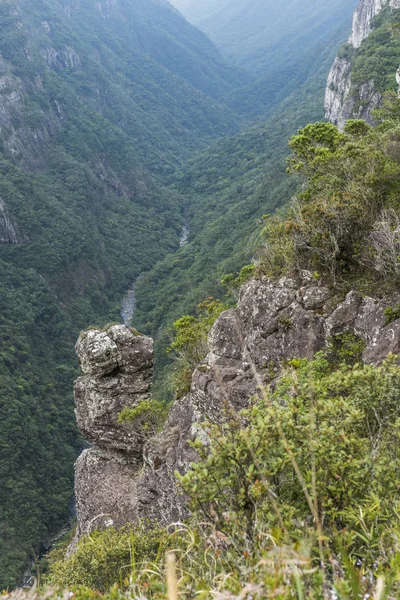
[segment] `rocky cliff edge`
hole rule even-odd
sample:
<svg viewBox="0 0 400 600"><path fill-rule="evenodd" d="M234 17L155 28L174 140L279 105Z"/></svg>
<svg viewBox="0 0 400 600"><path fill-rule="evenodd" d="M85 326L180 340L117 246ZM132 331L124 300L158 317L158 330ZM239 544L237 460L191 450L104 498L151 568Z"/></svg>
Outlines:
<svg viewBox="0 0 400 600"><path fill-rule="evenodd" d="M371 112L380 105L381 95L374 90L374 84L373 80L366 81L358 91L356 95L351 94L352 83L351 74L352 67L351 60L345 57L337 57L329 73L325 95L325 108L326 118L343 130L347 120L353 118L363 119L370 123L372 122ZM400 8L400 0L359 0L353 19L352 31L348 43L353 49L358 49L372 31L371 24L373 19L387 4L394 9Z"/></svg>
<svg viewBox="0 0 400 600"><path fill-rule="evenodd" d="M187 504L174 476L175 470L184 473L197 458L189 442L199 437L208 443L202 428L202 421L222 419L226 407L240 411L261 388L276 378L283 362L296 358L311 358L335 336L349 332L364 340L365 346L362 358L365 363L380 363L389 353L400 354L400 319L388 324L384 309L400 304L400 295L384 299L363 297L351 291L341 303L336 303L328 288L315 281L311 273L304 272L297 278L286 278L276 281L265 278L250 281L242 288L237 308L224 312L215 323L209 337L209 353L193 374L190 394L172 404L166 425L160 435L138 436L130 426L118 424L118 415L125 408L133 408L143 400L151 398L151 381L153 370L153 341L122 325L112 327L105 331L94 330L81 334L76 349L84 374L75 384L76 417L79 429L94 446L83 452L76 464L76 493L78 520L77 535L71 550L82 535L94 530L146 518L164 525L179 521L188 516Z"/></svg>

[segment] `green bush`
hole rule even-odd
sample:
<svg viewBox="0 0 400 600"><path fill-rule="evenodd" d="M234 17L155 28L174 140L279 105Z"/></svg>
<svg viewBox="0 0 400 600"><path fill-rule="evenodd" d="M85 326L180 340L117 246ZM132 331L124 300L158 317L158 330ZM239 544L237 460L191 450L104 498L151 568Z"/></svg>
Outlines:
<svg viewBox="0 0 400 600"><path fill-rule="evenodd" d="M364 340L353 332L348 332L340 335L335 335L328 339L327 349L319 354L327 359L332 367L344 363L351 366L361 362L362 358L362 355L366 345Z"/></svg>
<svg viewBox="0 0 400 600"><path fill-rule="evenodd" d="M238 295L238 292L242 286L256 275L256 267L253 263L248 265L245 265L237 276L231 273L224 276L221 281L221 284L228 289L228 290L236 299Z"/></svg>
<svg viewBox="0 0 400 600"><path fill-rule="evenodd" d="M384 310L384 312L386 319L385 321L386 325L387 325L395 321L400 318L400 305L395 306L389 307Z"/></svg>
<svg viewBox="0 0 400 600"><path fill-rule="evenodd" d="M76 600L122 600L139 598L145 600L186 599L222 598L226 600L275 598L279 600L359 600L363 598L394 600L400 596L400 496L398 478L400 466L400 368L392 356L381 367L335 364L343 358L352 361L354 348L361 350L357 338L346 336L334 341L333 348L338 354L333 362L330 347L311 361L300 359L290 361L274 389L255 399L248 409L239 414L227 413L223 424L204 424L210 438L208 447L195 443L200 460L179 480L191 499L192 521L188 524L178 524L168 532L157 527L146 528L145 524L95 533L81 540L75 554L65 560L59 549L50 556L50 584L57 588L19 595L15 600L34 600L64 598L72 591Z"/></svg>
<svg viewBox="0 0 400 600"><path fill-rule="evenodd" d="M227 306L219 300L208 298L198 306L198 316L184 316L173 323L173 339L167 351L170 354L175 358L175 363L172 367L169 382L173 389L176 397L183 397L190 389L190 385L193 371L197 366L205 357L208 351L207 341L209 333L213 325L220 314L227 309Z"/></svg>
<svg viewBox="0 0 400 600"><path fill-rule="evenodd" d="M341 365L334 372L327 358L320 355L315 361L298 360L289 365L276 388L239 415L228 415L225 424L206 426L211 441L210 448L196 444L201 459L186 475L177 477L192 500L193 511L200 517L206 516L230 542L225 559L238 564L245 551L254 565L274 544L295 550L303 544L308 545L312 563L317 569L341 559L354 567L359 566L358 576L365 579L364 593L368 592L378 573L389 573L392 559L397 553L400 503L398 477L400 465L399 441L400 437L400 369L391 358L382 367ZM327 568L324 576L334 585L339 573ZM315 593L318 585L314 582L310 593ZM306 597L322 597L318 593ZM281 598L293 597L288 593Z"/></svg>
<svg viewBox="0 0 400 600"><path fill-rule="evenodd" d="M288 171L303 178L304 184L300 193L286 208L265 220L264 234L266 241L261 260L264 270L269 274L279 274L304 269L321 272L325 278L332 282L352 280L384 279L387 285L392 287L400 281L400 240L398 236L400 177L400 100L389 94L385 99L384 106L376 112L381 124L375 131L363 121L352 120L347 123L345 133L339 132L335 126L329 123L319 123L307 126L291 139L292 156L288 161Z"/></svg>
<svg viewBox="0 0 400 600"><path fill-rule="evenodd" d="M164 424L168 413L168 406L162 403L154 400L143 400L134 408L126 408L119 414L118 423L122 425L127 425L134 429L137 434L138 435L146 438L159 432Z"/></svg>
<svg viewBox="0 0 400 600"><path fill-rule="evenodd" d="M48 583L63 588L74 588L84 586L102 592L106 592L116 583L123 588L129 585L130 579L136 570L145 568L145 566L163 558L168 547L169 539L166 531L156 526L150 527L143 523L136 526L126 527L119 530L111 528L101 532L97 531L88 536L81 539L74 554L67 558L56 555L56 559L53 563L50 554L50 574L48 578Z"/></svg>

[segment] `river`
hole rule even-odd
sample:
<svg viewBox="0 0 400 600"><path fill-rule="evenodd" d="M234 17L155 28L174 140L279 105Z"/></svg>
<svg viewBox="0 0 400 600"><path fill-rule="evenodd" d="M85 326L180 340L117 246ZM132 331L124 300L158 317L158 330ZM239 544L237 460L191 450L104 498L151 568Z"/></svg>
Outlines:
<svg viewBox="0 0 400 600"><path fill-rule="evenodd" d="M120 313L121 315L122 323L128 326L131 326L132 320L135 312L136 306L136 294L135 287L137 283L144 275L140 275L135 281L131 287L123 298L121 302L121 309ZM188 242L189 234L190 232L187 220L183 226L181 232L179 240L180 248L184 247Z"/></svg>
<svg viewBox="0 0 400 600"><path fill-rule="evenodd" d="M137 278L132 286L128 291L125 296L122 300L121 305L121 316L123 324L127 325L131 325L131 321L133 317L135 310L136 304L136 300L135 285L138 280Z"/></svg>

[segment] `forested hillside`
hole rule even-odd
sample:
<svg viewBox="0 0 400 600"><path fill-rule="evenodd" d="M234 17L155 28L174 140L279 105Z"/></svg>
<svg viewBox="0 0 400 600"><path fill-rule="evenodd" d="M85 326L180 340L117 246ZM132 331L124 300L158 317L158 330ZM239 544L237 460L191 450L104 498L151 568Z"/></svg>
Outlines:
<svg viewBox="0 0 400 600"><path fill-rule="evenodd" d="M204 294L220 294L219 275L240 267L253 253L247 237L255 228L256 218L284 202L294 185L283 177L287 137L300 125L319 116L320 95L329 55L346 36L349 22L344 19L329 31L324 28L325 52L307 62L307 46L299 42L298 53L311 68L307 85L281 107L276 119L235 136L254 112L262 91L240 94L254 79L254 74L224 60L212 42L163 0L4 0L0 6L0 419L0 589L16 585L25 566L66 520L72 505L73 461L82 444L74 425L71 385L78 372L73 347L80 329L119 320L120 298L138 276L148 272L138 287L139 307L137 324L156 334L183 310L192 310ZM190 229L190 243L179 252L180 234L186 220ZM271 85L283 83L271 76Z"/></svg>
<svg viewBox="0 0 400 600"><path fill-rule="evenodd" d="M255 116L259 114L266 115L281 101L304 84L312 70L316 68L336 50L338 41L349 26L357 0L290 0L282 3L271 0L205 0L201 3L197 0L172 0L173 4L193 23L208 34L228 61L254 74L256 78L237 94L235 107L242 112Z"/></svg>
<svg viewBox="0 0 400 600"><path fill-rule="evenodd" d="M178 248L183 218L179 197L162 185L162 179L195 150L204 146L212 139L238 128L237 118L219 101L232 88L237 76L203 34L192 27L165 3L142 1L106 3L21 0L0 3L1 100L0 259L1 418L0 423L0 589L16 584L27 559L64 521L72 503L73 462L81 443L74 428L72 385L76 370L73 347L80 328L119 317L119 298L139 273L149 269L167 253Z"/></svg>
<svg viewBox="0 0 400 600"><path fill-rule="evenodd" d="M134 322L137 327L157 339L156 394L161 400L169 395L162 383L168 370L166 350L171 336L164 328L185 313L193 314L198 304L208 296L223 298L227 292L219 283L225 274L239 271L242 266L251 261L259 242L263 215L272 212L290 198L300 183L297 179L288 177L286 170L287 140L300 127L323 118L323 99L327 72L334 56L333 52L315 71L310 73L308 81L282 103L270 120L252 127L237 135L219 141L184 166L173 178L170 187L180 193L186 204L186 217L190 233L189 243L177 252L168 255L138 281L136 286L137 306Z"/></svg>

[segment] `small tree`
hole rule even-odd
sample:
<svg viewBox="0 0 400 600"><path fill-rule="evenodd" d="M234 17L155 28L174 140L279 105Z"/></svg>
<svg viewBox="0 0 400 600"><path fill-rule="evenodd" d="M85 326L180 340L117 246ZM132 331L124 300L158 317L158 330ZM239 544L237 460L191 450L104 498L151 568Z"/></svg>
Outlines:
<svg viewBox="0 0 400 600"><path fill-rule="evenodd" d="M175 357L175 365L172 370L170 381L176 396L180 397L189 391L192 373L196 367L206 356L208 349L207 345L208 335L213 325L220 314L227 309L226 305L220 301L212 298L208 298L198 306L198 316L183 316L173 324L174 332L173 339L167 351Z"/></svg>

